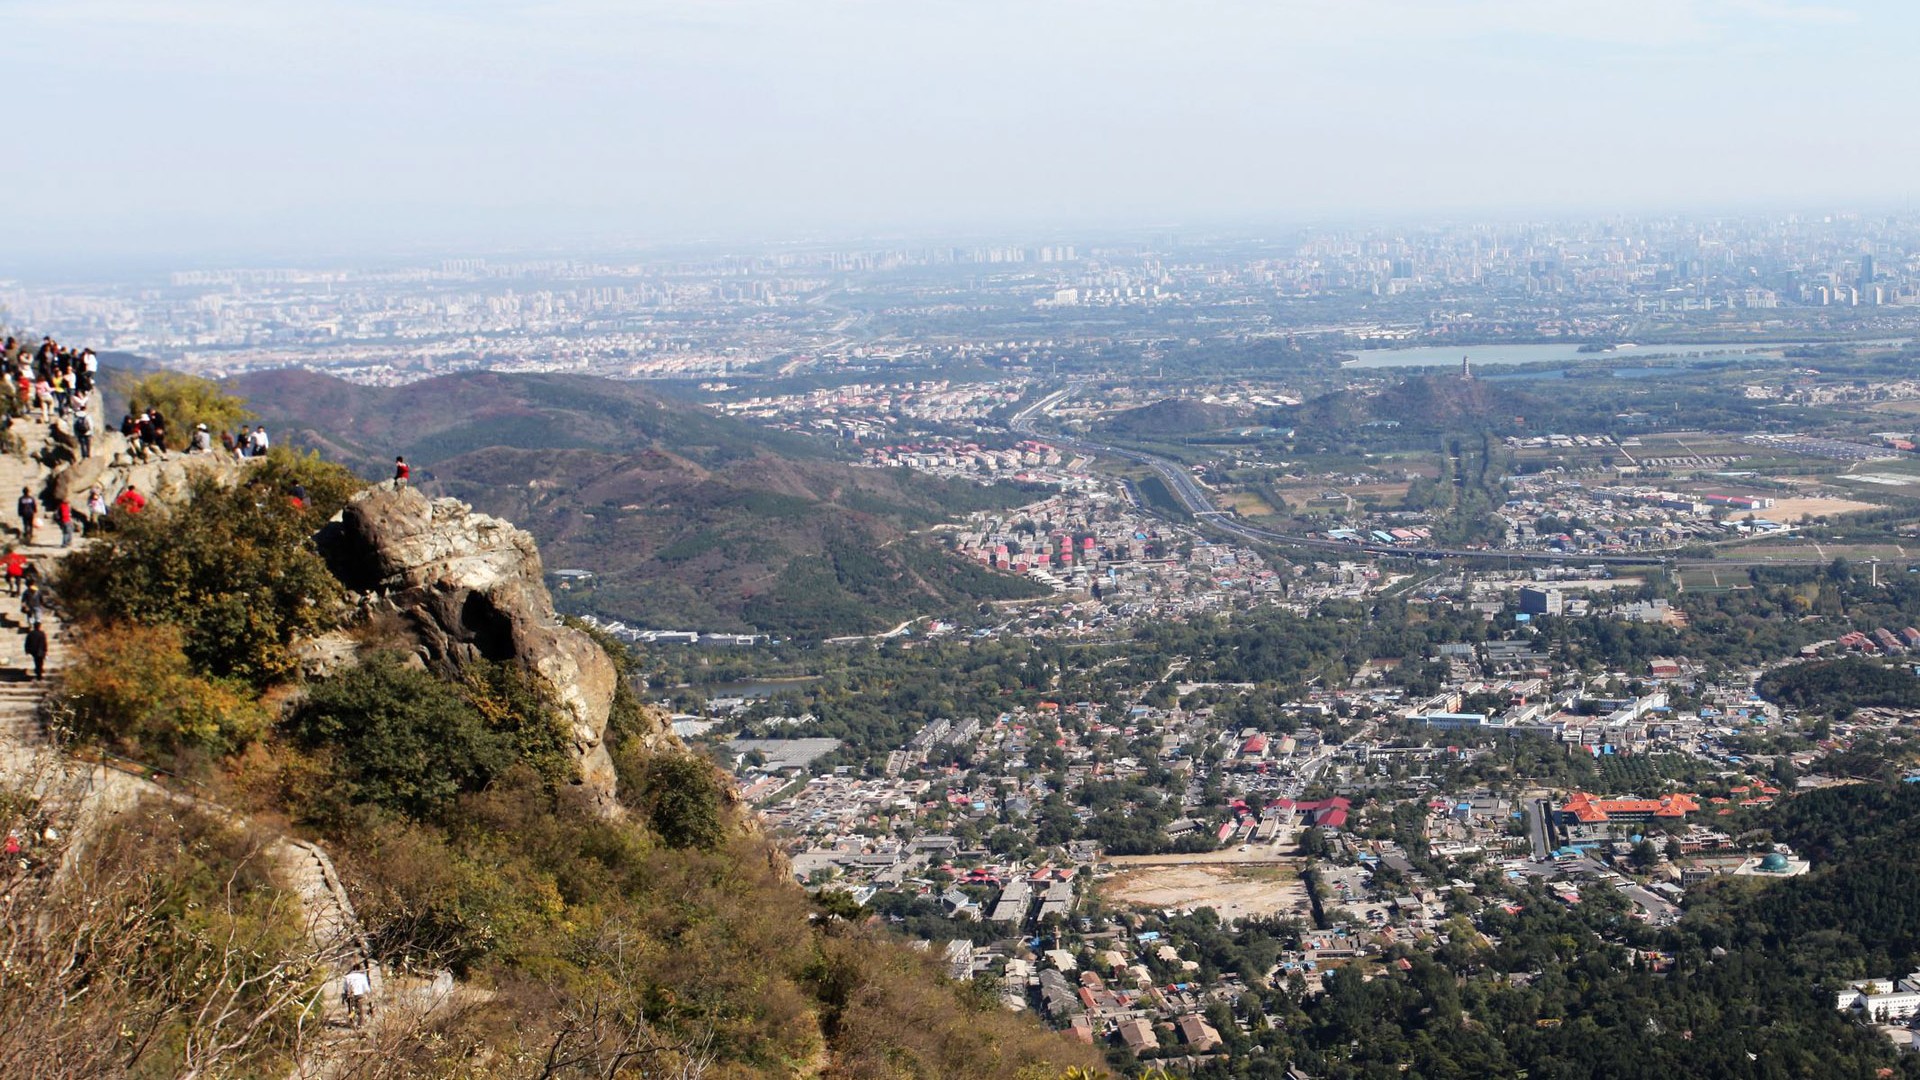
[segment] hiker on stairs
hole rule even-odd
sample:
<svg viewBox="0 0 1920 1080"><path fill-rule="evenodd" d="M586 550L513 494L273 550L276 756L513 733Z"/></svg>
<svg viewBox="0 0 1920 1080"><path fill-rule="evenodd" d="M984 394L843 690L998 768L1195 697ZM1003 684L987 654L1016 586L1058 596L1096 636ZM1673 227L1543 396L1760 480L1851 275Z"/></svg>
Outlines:
<svg viewBox="0 0 1920 1080"><path fill-rule="evenodd" d="M371 993L371 980L364 959L347 973L342 979L342 994L346 1005L351 1026L358 1028L364 1024L371 1013L370 999Z"/></svg>
<svg viewBox="0 0 1920 1080"><path fill-rule="evenodd" d="M33 679L43 680L49 644L47 633L37 618L26 634L24 646L27 656L32 659L34 668Z"/></svg>
<svg viewBox="0 0 1920 1080"><path fill-rule="evenodd" d="M37 581L29 581L21 598L22 612L30 626L36 626L40 623L45 606L45 597Z"/></svg>

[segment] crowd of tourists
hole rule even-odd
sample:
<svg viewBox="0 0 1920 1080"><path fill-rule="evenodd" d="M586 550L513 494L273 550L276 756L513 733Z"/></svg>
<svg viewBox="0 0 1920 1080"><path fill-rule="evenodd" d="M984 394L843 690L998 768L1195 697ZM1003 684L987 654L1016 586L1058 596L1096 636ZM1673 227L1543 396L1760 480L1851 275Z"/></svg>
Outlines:
<svg viewBox="0 0 1920 1080"><path fill-rule="evenodd" d="M0 347L0 369L18 397L19 414L45 422L87 412L93 397L98 373L98 359L91 348L75 350L62 346L50 337L43 337L37 345L8 336Z"/></svg>
<svg viewBox="0 0 1920 1080"><path fill-rule="evenodd" d="M238 434L223 429L216 439L206 423L198 423L188 437L185 452L189 455L217 455L238 460L265 456L271 448L271 440L265 426L241 426ZM127 441L131 453L139 460L168 460L168 420L158 405L142 409L132 405L121 421L120 431ZM87 456L83 445L83 457Z"/></svg>
<svg viewBox="0 0 1920 1080"><path fill-rule="evenodd" d="M81 507L51 491L43 501L28 487L22 487L16 507L20 538L0 552L0 575L5 576L8 595L19 598L24 650L36 679L44 676L49 640L43 621L48 607L39 565L21 549L39 543L44 529L57 529L60 546L68 548L81 530L98 527L114 511L138 514L146 505L145 496L131 483L111 499L99 484L86 491ZM0 373L7 379L6 388L16 395L11 413L14 418L47 424L62 423L72 436L78 459L92 457L96 390L100 373L99 360L91 348L71 349L44 335L38 343L10 336L0 343Z"/></svg>

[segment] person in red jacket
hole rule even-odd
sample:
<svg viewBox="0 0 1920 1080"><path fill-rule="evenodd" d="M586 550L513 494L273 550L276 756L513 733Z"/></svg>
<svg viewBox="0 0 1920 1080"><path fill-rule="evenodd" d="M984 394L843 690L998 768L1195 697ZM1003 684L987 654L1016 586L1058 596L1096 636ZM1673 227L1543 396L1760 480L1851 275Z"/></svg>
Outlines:
<svg viewBox="0 0 1920 1080"><path fill-rule="evenodd" d="M26 569L28 564L26 556L17 550L8 550L4 560L4 571L6 579L8 596L18 596L22 591Z"/></svg>
<svg viewBox="0 0 1920 1080"><path fill-rule="evenodd" d="M403 488L407 486L410 476L410 468L402 456L396 456L393 481L396 488Z"/></svg>
<svg viewBox="0 0 1920 1080"><path fill-rule="evenodd" d="M60 529L62 539L60 544L63 548L71 546L74 532L74 525L72 508L69 500L61 497L58 501L55 517Z"/></svg>
<svg viewBox="0 0 1920 1080"><path fill-rule="evenodd" d="M140 513L147 504L147 499L131 484L115 499L115 507L129 513Z"/></svg>

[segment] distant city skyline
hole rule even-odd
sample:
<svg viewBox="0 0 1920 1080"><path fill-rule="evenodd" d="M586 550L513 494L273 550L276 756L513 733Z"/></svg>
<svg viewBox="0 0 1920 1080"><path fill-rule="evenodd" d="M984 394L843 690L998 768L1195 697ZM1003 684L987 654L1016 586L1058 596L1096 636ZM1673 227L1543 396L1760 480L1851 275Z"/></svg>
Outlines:
<svg viewBox="0 0 1920 1080"><path fill-rule="evenodd" d="M144 262L170 265L503 249L602 250L670 242L1018 231L1038 235L1162 223L1194 228L1392 218L1901 208L1920 158L1899 77L1920 13L1895 3L1752 0L1357 0L882 3L865 0L672 0L290 5L249 0L179 0L160 9L126 0L0 0L11 49L37 71L10 84L12 165L0 173L0 278L52 263Z"/></svg>

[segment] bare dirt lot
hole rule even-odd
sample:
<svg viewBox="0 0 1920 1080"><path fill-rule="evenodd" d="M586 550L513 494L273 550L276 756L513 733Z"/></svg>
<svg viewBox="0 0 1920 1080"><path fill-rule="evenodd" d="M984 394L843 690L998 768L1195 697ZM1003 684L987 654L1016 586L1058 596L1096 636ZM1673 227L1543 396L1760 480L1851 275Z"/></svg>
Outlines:
<svg viewBox="0 0 1920 1080"><path fill-rule="evenodd" d="M1241 491L1222 496L1218 501L1224 502L1228 508L1235 511L1244 517L1263 517L1273 515L1274 509L1260 494L1249 491Z"/></svg>
<svg viewBox="0 0 1920 1080"><path fill-rule="evenodd" d="M1242 864L1205 863L1138 867L1122 871L1100 884L1101 894L1114 902L1155 909L1212 907L1223 919L1304 912L1308 903L1306 891L1290 859L1288 863Z"/></svg>
<svg viewBox="0 0 1920 1080"><path fill-rule="evenodd" d="M1284 828L1278 841L1246 844L1202 853L1123 856L1103 856L1099 861L1117 871L1145 867L1204 865L1262 865L1279 864L1291 866L1300 862L1295 853L1295 832Z"/></svg>
<svg viewBox="0 0 1920 1080"><path fill-rule="evenodd" d="M1877 509L1875 504L1840 498L1797 497L1776 500L1772 507L1762 511L1754 511L1755 515L1784 523L1796 523L1810 517L1842 514Z"/></svg>

